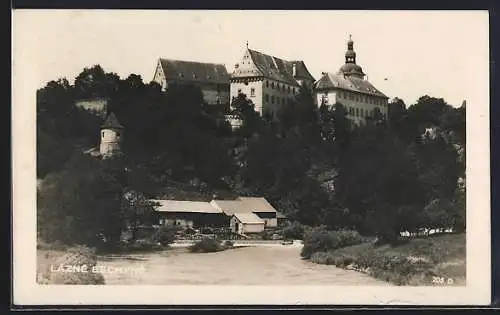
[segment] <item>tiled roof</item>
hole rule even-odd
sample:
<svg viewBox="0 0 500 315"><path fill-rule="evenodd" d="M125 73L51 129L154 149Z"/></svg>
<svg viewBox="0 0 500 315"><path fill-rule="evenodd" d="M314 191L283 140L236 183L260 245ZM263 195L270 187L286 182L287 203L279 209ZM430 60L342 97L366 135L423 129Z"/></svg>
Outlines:
<svg viewBox="0 0 500 315"><path fill-rule="evenodd" d="M156 209L156 211L163 212L179 212L200 213L222 213L220 210L212 206L209 202L191 201L167 200L151 200L160 204Z"/></svg>
<svg viewBox="0 0 500 315"><path fill-rule="evenodd" d="M160 58L159 60L164 74L167 80L173 79L177 80L190 81L203 82L222 83L229 84L229 75L224 64L210 63L206 63L189 61L175 60Z"/></svg>
<svg viewBox="0 0 500 315"><path fill-rule="evenodd" d="M111 128L120 129L124 129L124 128L118 121L118 120L114 114L115 113L111 113L107 118L103 124L102 123L101 128Z"/></svg>
<svg viewBox="0 0 500 315"><path fill-rule="evenodd" d="M239 200L212 200L211 202L214 206L222 211L228 215L231 215L235 213L250 213L252 212L244 203Z"/></svg>
<svg viewBox="0 0 500 315"><path fill-rule="evenodd" d="M351 76L345 76L340 73L335 74L329 73L324 73L322 77L317 81L315 83L315 89L319 90L335 88L340 89L368 94L376 96L383 97L387 98L388 97L374 87L369 81L357 77Z"/></svg>
<svg viewBox="0 0 500 315"><path fill-rule="evenodd" d="M314 77L309 72L303 61L289 61L259 52L254 50L248 49L249 54L253 62L259 71L260 75L274 80L284 82L293 85L298 86L297 79L306 79L314 81ZM238 77L249 76L246 72L242 73L238 70L235 70L232 75L234 77ZM296 64L296 74L294 79L293 72L293 65Z"/></svg>
<svg viewBox="0 0 500 315"><path fill-rule="evenodd" d="M272 206L265 198L261 197L239 197L236 199L243 201L249 209L253 212L278 212Z"/></svg>
<svg viewBox="0 0 500 315"><path fill-rule="evenodd" d="M236 213L232 214L242 223L251 224L264 224L264 221L261 219L255 214L250 212L251 213Z"/></svg>
<svg viewBox="0 0 500 315"><path fill-rule="evenodd" d="M287 67L288 67L290 72L293 73L293 64L296 64L296 73L295 78L300 80L301 79L315 81L315 78L311 75L306 66L304 62L305 61L298 60L296 61L288 61L287 63Z"/></svg>
<svg viewBox="0 0 500 315"><path fill-rule="evenodd" d="M229 216L235 213L242 213L265 212L277 212L267 201L265 198L259 197L240 197L235 200L213 200L211 203Z"/></svg>

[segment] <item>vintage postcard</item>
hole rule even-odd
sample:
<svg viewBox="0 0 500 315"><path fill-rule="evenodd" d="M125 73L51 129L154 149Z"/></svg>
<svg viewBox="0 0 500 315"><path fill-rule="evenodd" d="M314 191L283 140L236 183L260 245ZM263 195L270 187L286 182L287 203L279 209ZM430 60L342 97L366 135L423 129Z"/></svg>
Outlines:
<svg viewBox="0 0 500 315"><path fill-rule="evenodd" d="M489 52L488 11L269 11L13 10L13 233L14 303L20 305L50 304L191 305L324 305L359 304L388 305L484 305L490 303Z"/></svg>

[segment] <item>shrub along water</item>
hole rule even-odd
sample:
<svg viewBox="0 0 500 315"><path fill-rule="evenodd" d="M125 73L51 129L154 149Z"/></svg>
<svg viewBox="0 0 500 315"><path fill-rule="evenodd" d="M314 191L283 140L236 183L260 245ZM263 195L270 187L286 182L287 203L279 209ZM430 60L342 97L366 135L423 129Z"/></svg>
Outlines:
<svg viewBox="0 0 500 315"><path fill-rule="evenodd" d="M301 252L301 256L304 258L309 259L314 252L325 252L348 246L360 244L366 239L356 231L350 230L329 231L323 226L314 228L305 232L304 239L304 245Z"/></svg>
<svg viewBox="0 0 500 315"><path fill-rule="evenodd" d="M406 244L398 246L385 245L379 246L372 242L332 250L315 252L310 255L310 259L313 263L332 265L342 268L349 268L364 272L376 278L399 285L430 285L435 277L445 278L448 284L465 284L465 234L452 234L438 236L426 239L417 239L411 240Z"/></svg>
<svg viewBox="0 0 500 315"><path fill-rule="evenodd" d="M194 244L189 247L190 252L197 253L206 253L222 251L226 249L226 246L223 246L218 240L210 238L204 238L199 241L195 242Z"/></svg>

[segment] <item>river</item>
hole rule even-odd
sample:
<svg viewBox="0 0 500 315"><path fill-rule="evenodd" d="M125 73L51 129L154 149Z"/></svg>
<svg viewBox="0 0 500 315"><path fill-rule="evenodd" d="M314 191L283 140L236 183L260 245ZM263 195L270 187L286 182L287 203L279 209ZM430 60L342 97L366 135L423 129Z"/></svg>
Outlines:
<svg viewBox="0 0 500 315"><path fill-rule="evenodd" d="M259 246L237 247L225 251L213 253L189 253L186 248L175 248L161 252L149 253L138 253L122 255L108 255L99 257L98 267L102 268L106 284L179 285L390 285L387 283L358 272L325 265L316 264L300 259L301 246L289 246L277 245L275 246Z"/></svg>

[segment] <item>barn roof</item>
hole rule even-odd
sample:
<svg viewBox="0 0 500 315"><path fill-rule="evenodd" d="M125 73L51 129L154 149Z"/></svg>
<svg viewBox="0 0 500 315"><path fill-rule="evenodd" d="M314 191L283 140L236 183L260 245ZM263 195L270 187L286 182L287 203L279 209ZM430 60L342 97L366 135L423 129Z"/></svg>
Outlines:
<svg viewBox="0 0 500 315"><path fill-rule="evenodd" d="M241 223L250 224L264 224L264 221L261 219L255 214L250 212L251 213L234 213L233 216L237 218Z"/></svg>
<svg viewBox="0 0 500 315"><path fill-rule="evenodd" d="M151 200L158 203L160 205L156 209L156 211L163 212L175 212L196 213L223 213L221 211L211 205L210 202L192 201L167 200L166 200Z"/></svg>
<svg viewBox="0 0 500 315"><path fill-rule="evenodd" d="M240 200L244 202L249 209L253 212L277 212L276 210L265 198L261 197L238 197L237 200Z"/></svg>
<svg viewBox="0 0 500 315"><path fill-rule="evenodd" d="M207 63L160 58L159 60L164 76L169 80L173 79L174 80L198 82L205 82L229 84L229 75L224 64L214 63Z"/></svg>
<svg viewBox="0 0 500 315"><path fill-rule="evenodd" d="M265 198L259 197L240 197L235 200L213 200L211 203L216 207L228 215L231 215L235 213L272 212L276 212L276 210L269 204Z"/></svg>

